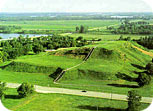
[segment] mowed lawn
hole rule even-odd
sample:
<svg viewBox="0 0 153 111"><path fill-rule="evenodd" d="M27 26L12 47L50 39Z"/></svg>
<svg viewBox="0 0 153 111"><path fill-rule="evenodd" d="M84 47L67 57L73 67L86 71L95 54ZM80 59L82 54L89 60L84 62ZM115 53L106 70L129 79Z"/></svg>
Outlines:
<svg viewBox="0 0 153 111"><path fill-rule="evenodd" d="M33 29L37 30L37 29L41 30L42 29L57 30L70 30L75 31L76 26L84 25L89 27L89 29L100 27L102 27L118 24L119 22L119 20L49 20L51 21L47 20L49 21L1 21L0 24L3 25L11 25L20 26L24 29L28 30Z"/></svg>
<svg viewBox="0 0 153 111"><path fill-rule="evenodd" d="M56 56L48 54L44 52L42 53L41 53L38 55L28 55L20 57L13 61L17 62L21 62L26 63L33 65L42 66L49 66L53 67L57 68L55 67L60 67L65 69L73 66L78 64L82 62L82 59L79 59L69 58L65 56Z"/></svg>
<svg viewBox="0 0 153 111"><path fill-rule="evenodd" d="M119 101L103 99L86 97L80 96L67 95L59 94L38 94L36 93L26 98L18 98L18 93L17 95L16 89L8 89L6 92L6 99L3 100L3 104L8 108L11 110L16 111L91 111L91 110L95 111L98 109L104 111L108 111L126 109L127 107L127 102L123 101ZM141 107L142 110L148 107L150 105L148 104L142 104Z"/></svg>
<svg viewBox="0 0 153 111"><path fill-rule="evenodd" d="M18 72L8 71L0 69L0 81L6 82L7 84L7 82L12 83L19 83L28 82L35 85L47 86L51 84L52 84L53 80L53 79L49 77L49 74L33 73L22 72Z"/></svg>

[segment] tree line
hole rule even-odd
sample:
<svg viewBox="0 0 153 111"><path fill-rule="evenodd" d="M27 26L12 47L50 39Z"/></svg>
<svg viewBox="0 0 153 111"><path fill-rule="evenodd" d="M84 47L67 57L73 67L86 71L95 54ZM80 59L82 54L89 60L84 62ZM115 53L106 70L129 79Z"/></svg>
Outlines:
<svg viewBox="0 0 153 111"><path fill-rule="evenodd" d="M21 28L23 27L19 26L11 25L6 26L4 25L0 25L0 33L11 33L26 34L51 34L55 33L53 34L62 33L73 32L75 31L69 30L55 30L57 31L47 29L39 30L40 29L34 30L30 29L32 30L26 30Z"/></svg>
<svg viewBox="0 0 153 111"><path fill-rule="evenodd" d="M2 48L0 54L1 61L0 62L5 61L7 61L9 59L15 59L15 58L20 56L29 54L29 52L35 52L33 53L37 54L41 52L45 51L45 49L56 49L60 48L75 47L79 47L90 44L91 43L82 37L79 37L75 39L71 37L67 36L66 37L58 35L53 35L51 36L44 37L44 36L32 39L28 37L25 37L21 36L12 40L2 41L0 44L0 45Z"/></svg>
<svg viewBox="0 0 153 111"><path fill-rule="evenodd" d="M153 36L148 36L144 37L139 38L141 39L135 40L133 41L135 41L139 44L149 49L153 49Z"/></svg>
<svg viewBox="0 0 153 111"><path fill-rule="evenodd" d="M1 25L0 28L0 33L12 33L16 31L16 30L20 30L22 28L19 26L14 26L14 25L12 26L8 25L10 26L5 26Z"/></svg>
<svg viewBox="0 0 153 111"><path fill-rule="evenodd" d="M153 32L153 25L150 25L149 22L141 21L135 22L131 22L127 20L124 21L120 23L122 24L118 27L110 26L112 27L106 27L108 28L106 29L111 31L111 33L118 34L152 34Z"/></svg>
<svg viewBox="0 0 153 111"><path fill-rule="evenodd" d="M79 33L86 33L88 30L88 26L83 26L82 24L79 28L77 25L76 30L76 32Z"/></svg>

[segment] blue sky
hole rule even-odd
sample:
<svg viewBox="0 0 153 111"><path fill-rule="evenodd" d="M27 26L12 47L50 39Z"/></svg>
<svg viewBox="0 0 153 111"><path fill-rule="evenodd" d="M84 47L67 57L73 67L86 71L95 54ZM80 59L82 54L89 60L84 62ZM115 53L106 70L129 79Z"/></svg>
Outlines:
<svg viewBox="0 0 153 111"><path fill-rule="evenodd" d="M0 12L150 12L151 10L151 9L146 3L141 0L0 0Z"/></svg>

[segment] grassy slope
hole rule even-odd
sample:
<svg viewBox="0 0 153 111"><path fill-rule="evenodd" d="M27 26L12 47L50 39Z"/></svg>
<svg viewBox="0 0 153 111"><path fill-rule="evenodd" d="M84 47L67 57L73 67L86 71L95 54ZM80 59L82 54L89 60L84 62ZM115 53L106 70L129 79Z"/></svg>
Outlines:
<svg viewBox="0 0 153 111"><path fill-rule="evenodd" d="M138 75L134 73L134 71L139 72L143 72L144 70L137 67L132 66L132 64L133 64L144 67L151 59L152 58L148 56L133 48L132 49L132 44L129 42L121 41L117 41L119 42L108 42L110 43L106 45L100 45L97 47L105 48L110 50L114 50L116 54L115 54L108 59L108 58L95 59L99 56L96 56L95 54L95 58L91 58L84 64L77 68L87 71L85 70L89 70L98 71L105 73L103 74L108 74L108 75L110 78L106 80L102 80L101 76L97 76L96 73L92 74L82 74L80 78L80 76L76 70L69 71L65 74L64 79L61 80L61 83L68 85L64 87L68 87L87 90L93 90L105 92L109 92L126 94L128 90L135 89L139 90L139 93L145 96L152 96L153 91L151 87L153 83L152 81L151 85L141 88L135 88L136 85L137 87L137 83L135 82L130 82L122 79L116 78L115 74L116 74L119 72L123 74L125 74L133 78L137 78ZM108 85L109 84L121 84L121 86L116 87ZM102 43L104 44L106 42ZM118 57L120 56L121 58ZM126 85L128 86L123 86Z"/></svg>
<svg viewBox="0 0 153 111"><path fill-rule="evenodd" d="M86 111L97 110L97 105L98 107L98 108L104 111L113 110L126 109L127 107L127 102L121 101L110 100L104 99L93 98L77 96L68 95L56 94L35 94L27 98L18 99L17 93L15 89L9 89L6 93L6 98L3 102L6 107L14 111ZM148 104L142 104L141 109L144 109L148 107Z"/></svg>
<svg viewBox="0 0 153 111"><path fill-rule="evenodd" d="M40 53L39 55L29 55L20 57L16 60L14 61L17 62L22 62L34 65L43 66L51 66L65 68L70 67L74 65L78 64L83 61L80 59L74 59L62 56L55 56L44 53Z"/></svg>
<svg viewBox="0 0 153 111"><path fill-rule="evenodd" d="M55 71L57 67L65 68L65 69L74 65L78 64L83 61L80 59L74 59L65 57L57 56L53 56L45 53L41 53L38 55L29 55L20 57L14 61L17 62L21 62L30 64L38 66L53 66L55 69ZM4 70L0 69L0 79L1 81L10 82L15 82L19 83L26 82L30 82L30 83L44 86L53 85L52 81L54 80L51 78L49 78L50 73L46 74L38 73L34 73L20 72L16 72ZM0 66L4 66L10 63L11 61L4 63L0 65Z"/></svg>
<svg viewBox="0 0 153 111"><path fill-rule="evenodd" d="M140 93L144 96L152 96L151 94L153 91L151 87L152 84L143 88L131 88L133 84L137 87L137 82L131 82L121 79L120 79L115 76L118 72L123 73L132 77L132 78L136 78L138 75L133 72L135 71L140 72L144 71L140 69L131 65L132 64L139 65L144 67L151 59L150 57L132 48L130 42L120 41L109 42L103 41L105 42L101 42L95 50L98 50L93 53L93 57L92 57L84 64L77 68L72 70L65 73L64 77L61 81L62 84L58 85L54 85L51 81L53 80L48 78L48 74L41 74L37 73L37 74L24 73L20 72L16 73L17 72L11 72L3 70L0 71L0 76L1 76L0 80L11 82L17 82L28 81L31 83L46 86L49 84L52 86L56 86L60 87L71 88L86 90L90 90L97 91L118 93L125 94L130 90L133 89L138 89ZM44 55L43 54L45 53L43 53L39 55L32 55L21 57L14 61L37 65L52 66L57 67L68 68L77 64L81 62L83 60L78 59L74 59L62 56ZM104 54L102 56L97 54L99 48L103 48L111 50L115 53L108 58L107 57L103 58ZM91 70L100 72L106 75L110 78L104 79L103 80L100 74L100 76L89 72L85 72L85 74L83 74L79 75L77 71L80 69L86 71ZM116 87L108 85L109 84L117 84L128 85L125 87ZM93 47L92 44L91 46L87 46L89 47Z"/></svg>
<svg viewBox="0 0 153 111"><path fill-rule="evenodd" d="M139 70L131 65L131 64L135 64L143 66L148 63L151 59L148 55L143 54L139 51L138 51L134 48L133 48L131 43L130 42L120 41L116 41L112 42L103 42L99 43L98 47L95 49L92 55L88 61L84 64L77 68L84 70L92 70L106 72L112 73L116 73L122 70L125 73L132 76L131 72L134 71L139 71ZM101 48L104 48L108 50L112 50L113 52L112 54L108 55L106 55L104 51L103 53L101 50Z"/></svg>

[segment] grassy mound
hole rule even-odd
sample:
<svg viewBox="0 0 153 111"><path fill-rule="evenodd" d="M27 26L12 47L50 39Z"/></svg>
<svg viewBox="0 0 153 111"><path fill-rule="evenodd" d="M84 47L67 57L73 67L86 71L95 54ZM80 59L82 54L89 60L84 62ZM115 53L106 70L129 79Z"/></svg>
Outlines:
<svg viewBox="0 0 153 111"><path fill-rule="evenodd" d="M55 56L45 53L41 53L38 55L29 55L20 57L17 59L13 61L8 63L8 64L1 65L1 67L3 70L16 72L20 72L35 73L36 73L53 74L59 66L60 67L63 69L65 69L74 65L78 64L83 61L80 59L74 59L66 57L60 56Z"/></svg>
<svg viewBox="0 0 153 111"><path fill-rule="evenodd" d="M7 82L15 82L22 83L23 81L28 82L39 85L46 86L58 87L67 88L87 90L110 92L122 94L127 94L127 91L134 89L137 89L142 95L147 96L152 96L153 91L151 87L153 83L153 80L150 85L143 88L137 88L137 82L133 81L134 79L138 77L138 73L143 72L145 66L151 59L151 57L134 48L133 45L143 49L142 47L137 44L132 42L120 41L110 41L105 42L101 42L94 45L85 46L85 47L80 48L84 51L86 51L82 49L91 49L96 46L97 46L93 52L90 58L83 64L66 72L59 82L63 84L53 84L53 79L48 76L55 73L57 68L66 69L72 67L81 63L83 59L76 56L71 57L64 55L55 55L57 54L52 55L49 53L41 53L38 55L29 55L17 58L14 62L15 64L10 65L5 64L5 70L0 69L1 80ZM44 74L40 73L13 72L17 70L24 71L31 70L36 71L34 67L43 67L44 69L40 68ZM79 48L71 48L67 49L63 51L60 50L55 53L61 53L66 52L70 50L76 53ZM27 64L26 68L20 64ZM45 68L49 68L48 67L52 70L48 69L45 73ZM49 72L47 75L48 70L53 72Z"/></svg>
<svg viewBox="0 0 153 111"><path fill-rule="evenodd" d="M112 79L114 80L118 80L118 76L117 78L116 75L118 73L123 73L129 76L135 77L139 76L135 74L134 71L139 71L142 69L137 68L138 66L145 67L145 66L151 59L149 56L144 54L133 47L133 43L132 42L120 41L114 41L112 42L102 42L98 44L90 58L89 57L88 61L78 67L77 68L70 71L67 71L63 78L63 80L68 80L68 79L72 80L77 79L75 80L84 78L84 79L103 80L108 80ZM90 48L93 47L91 44Z"/></svg>
<svg viewBox="0 0 153 111"><path fill-rule="evenodd" d="M49 53L52 55L59 56L66 56L70 58L76 58L81 59L85 58L88 54L90 52L91 48L87 47L82 47L78 48L71 48L63 50L61 50Z"/></svg>
<svg viewBox="0 0 153 111"><path fill-rule="evenodd" d="M135 45L139 46L138 44L130 42L124 41L113 41L107 42L109 41L105 42L99 42L98 44L86 46L79 48L71 48L63 50L52 52L48 54L44 53L42 53L38 55L31 55L20 57L16 60L5 67L4 68L5 70L17 72L39 73L44 73L53 74L56 70L59 67L63 69L66 69L74 66L81 63L84 57L85 58L86 57L93 47L97 46L90 57L85 63L81 65L76 68L66 72L63 78L63 80L87 79L98 80L108 80L112 79L117 80L116 74L120 72L120 73L124 73L128 75L129 76L137 77L137 75L135 75L134 71L139 71L139 69L135 66L140 66L144 67L148 62L151 58L147 55L144 54L133 47L131 46Z"/></svg>

